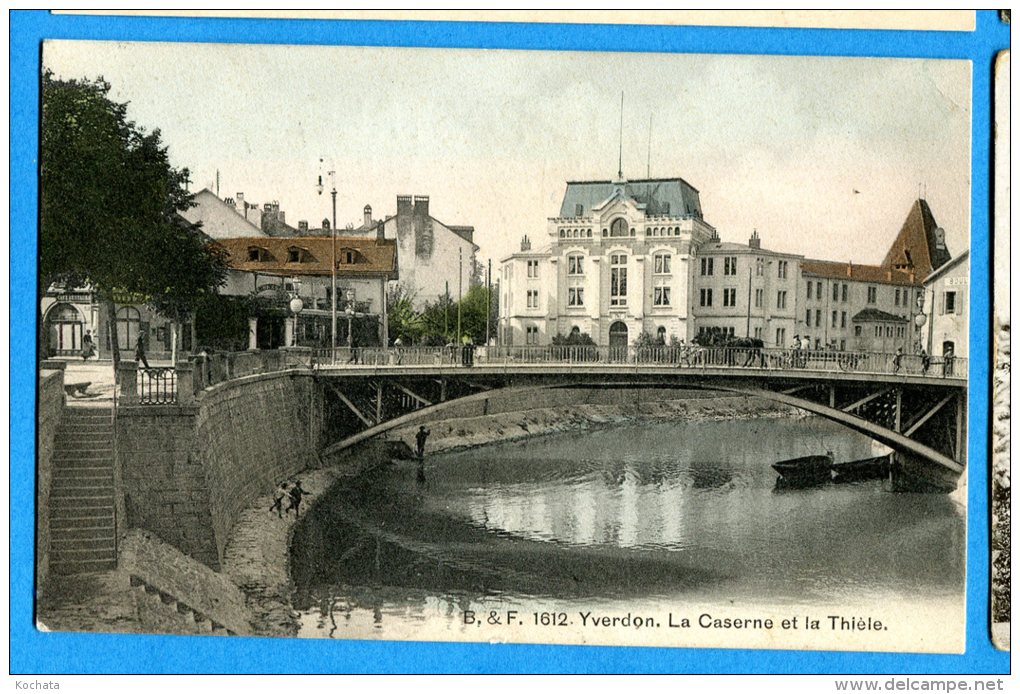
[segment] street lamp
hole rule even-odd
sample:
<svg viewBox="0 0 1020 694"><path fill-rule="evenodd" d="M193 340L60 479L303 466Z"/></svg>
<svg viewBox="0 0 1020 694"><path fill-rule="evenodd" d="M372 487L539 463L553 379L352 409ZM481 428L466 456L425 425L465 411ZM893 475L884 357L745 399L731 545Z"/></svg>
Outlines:
<svg viewBox="0 0 1020 694"><path fill-rule="evenodd" d="M330 170L328 174L331 181L332 214L331 235L332 239L331 268L331 360L335 360L335 354L337 346L336 332L337 314L336 291L336 270L337 266L336 245L336 207L337 191L335 185L335 170ZM321 196L324 189L321 173L316 186L317 193ZM320 165L322 160L320 157Z"/></svg>
<svg viewBox="0 0 1020 694"><path fill-rule="evenodd" d="M923 327L928 321L928 318L924 311L926 290L922 289L916 300L916 305L919 313L914 317L914 322L917 327L918 335L918 344L921 345L921 339L920 334ZM930 355L932 349L931 340L931 334L933 322L929 323L929 331L927 351Z"/></svg>
<svg viewBox="0 0 1020 694"><path fill-rule="evenodd" d="M297 346L298 322L298 316L303 309L303 302L299 295L300 285L300 281L295 278L293 281L294 294L289 303L289 307L293 315L293 321L292 344L287 346Z"/></svg>

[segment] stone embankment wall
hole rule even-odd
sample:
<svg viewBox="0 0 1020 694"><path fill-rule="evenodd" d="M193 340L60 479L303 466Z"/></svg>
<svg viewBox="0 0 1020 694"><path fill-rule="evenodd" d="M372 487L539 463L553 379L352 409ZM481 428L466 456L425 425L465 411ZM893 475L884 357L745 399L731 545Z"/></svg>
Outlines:
<svg viewBox="0 0 1020 694"><path fill-rule="evenodd" d="M194 406L139 406L118 408L118 453L128 527L146 529L195 559L219 570L230 530L242 512L255 498L272 490L278 482L309 466L315 459L321 420L313 379L307 372L292 371L244 377L218 385L202 392Z"/></svg>
<svg viewBox="0 0 1020 694"><path fill-rule="evenodd" d="M37 518L36 549L37 585L43 586L48 575L50 535L49 526L49 499L52 480L52 461L55 437L61 418L64 405L63 370L40 370L38 397L37 462Z"/></svg>

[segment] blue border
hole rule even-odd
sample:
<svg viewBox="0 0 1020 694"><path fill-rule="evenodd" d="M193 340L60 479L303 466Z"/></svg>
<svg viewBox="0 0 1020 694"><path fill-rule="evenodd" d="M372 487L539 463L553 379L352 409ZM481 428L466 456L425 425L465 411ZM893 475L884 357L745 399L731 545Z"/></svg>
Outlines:
<svg viewBox="0 0 1020 694"><path fill-rule="evenodd" d="M1009 655L995 650L989 640L989 547L988 438L990 356L990 158L992 74L995 51L1009 47L1009 30L992 11L979 11L976 32L836 31L831 30L472 23L213 19L59 16L40 11L10 12L11 192L11 288L10 665L11 673L92 673L439 672L610 672L845 673L1009 673ZM34 508L24 500L34 499L35 340L12 338L35 335L35 263L24 261L36 258L38 101L41 41L47 38L252 43L380 45L526 49L784 54L968 59L973 63L972 232L971 337L969 480L967 651L964 655L916 655L816 652L380 642L39 633L32 624Z"/></svg>

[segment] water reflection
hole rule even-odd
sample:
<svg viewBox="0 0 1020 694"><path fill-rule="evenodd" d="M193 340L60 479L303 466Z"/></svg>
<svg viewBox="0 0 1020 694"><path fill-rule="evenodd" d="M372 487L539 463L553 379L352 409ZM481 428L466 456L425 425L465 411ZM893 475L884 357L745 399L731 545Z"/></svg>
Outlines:
<svg viewBox="0 0 1020 694"><path fill-rule="evenodd" d="M745 600L798 601L837 604L925 595L930 599L962 596L964 565L964 513L946 496L891 494L877 481L774 493L773 461L832 450L837 460L863 459L872 453L871 441L829 423L809 419L628 425L504 444L398 464L333 491L296 531L292 560L296 607L308 615L306 629L325 636L367 629L390 635L406 626L455 614L490 601L530 604L534 601L601 601L627 609L635 601Z"/></svg>

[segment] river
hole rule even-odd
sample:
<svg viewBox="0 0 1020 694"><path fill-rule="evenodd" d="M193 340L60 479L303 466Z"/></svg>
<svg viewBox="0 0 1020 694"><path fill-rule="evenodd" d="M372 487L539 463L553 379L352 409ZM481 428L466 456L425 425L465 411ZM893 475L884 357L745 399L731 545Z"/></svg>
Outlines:
<svg viewBox="0 0 1020 694"><path fill-rule="evenodd" d="M777 489L771 461L831 451L838 462L872 456L872 442L829 421L809 419L631 423L497 444L429 456L422 470L414 461L393 464L332 490L297 528L292 546L291 569L302 637L473 640L669 645L704 645L942 651L962 648L966 510L948 495L892 494L881 480L794 490ZM700 624L705 615L775 620L772 627L718 629ZM847 630L832 615L871 618L885 627ZM780 621L795 615L802 626L781 630ZM617 620L617 628L592 626L602 616ZM805 628L811 614L822 624L815 631ZM689 628L672 628L686 616ZM635 628L635 615L649 623Z"/></svg>

